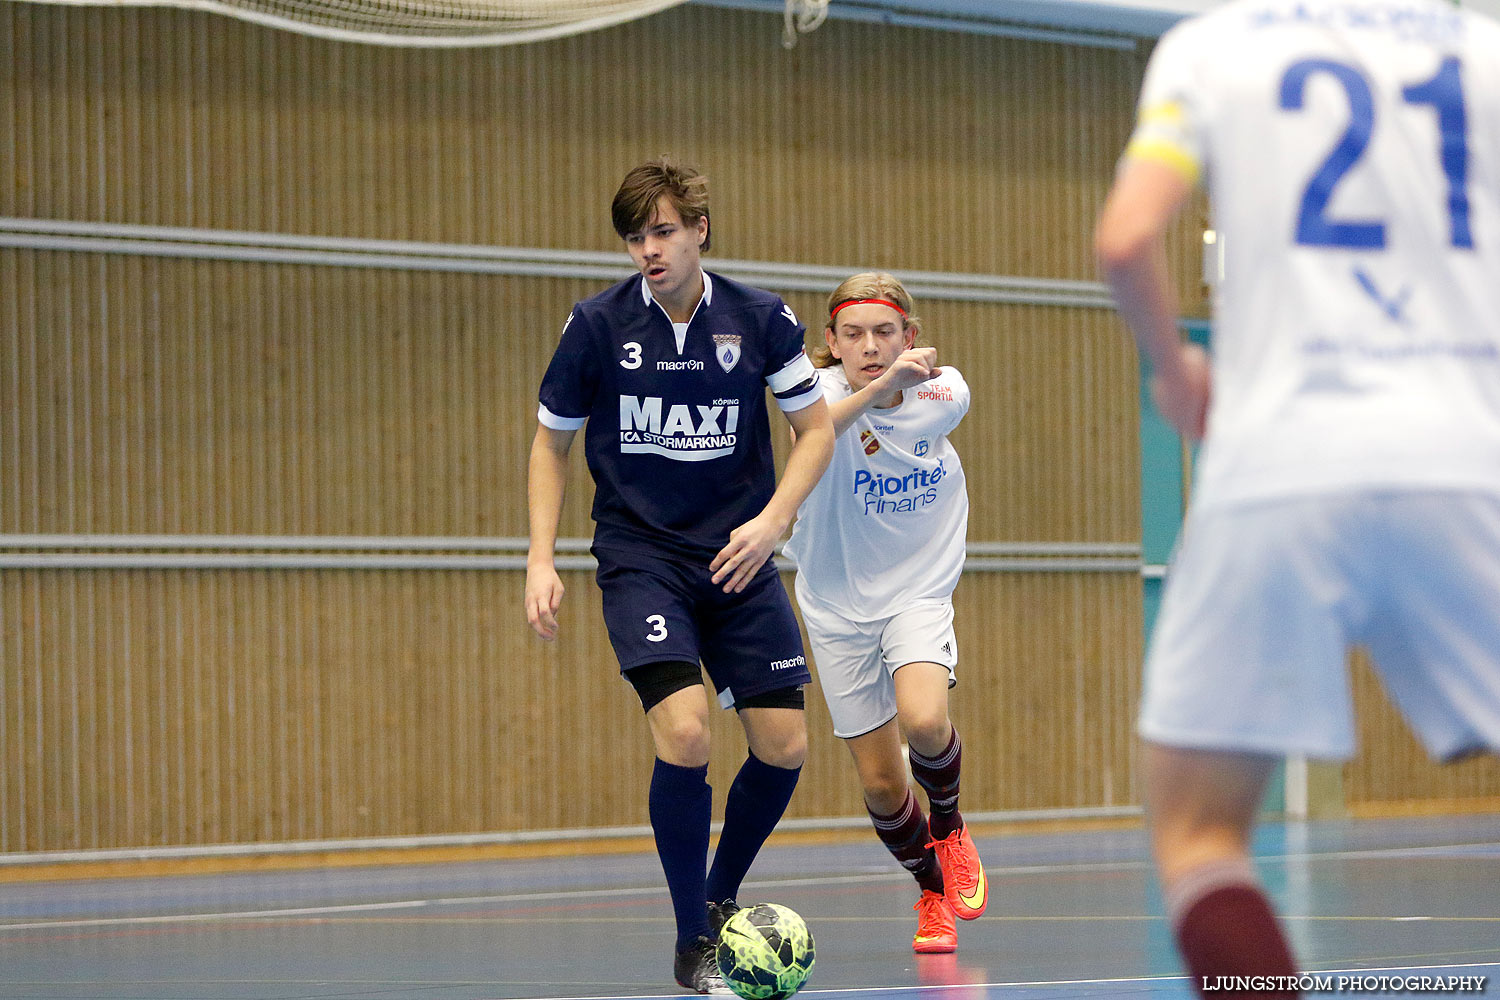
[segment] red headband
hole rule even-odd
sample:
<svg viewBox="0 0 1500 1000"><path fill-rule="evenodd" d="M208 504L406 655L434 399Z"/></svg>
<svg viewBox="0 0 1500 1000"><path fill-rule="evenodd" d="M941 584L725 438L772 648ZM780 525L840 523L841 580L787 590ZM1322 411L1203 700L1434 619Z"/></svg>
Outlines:
<svg viewBox="0 0 1500 1000"><path fill-rule="evenodd" d="M898 304L887 299L880 298L848 299L834 307L830 314L830 324L840 310L848 306L863 304L880 304L895 309L903 318L908 315Z"/></svg>

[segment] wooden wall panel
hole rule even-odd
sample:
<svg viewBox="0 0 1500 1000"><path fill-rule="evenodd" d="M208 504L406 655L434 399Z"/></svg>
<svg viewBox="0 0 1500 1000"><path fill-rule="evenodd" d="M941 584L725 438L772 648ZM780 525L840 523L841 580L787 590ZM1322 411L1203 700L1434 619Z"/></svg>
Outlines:
<svg viewBox="0 0 1500 1000"><path fill-rule="evenodd" d="M1130 124L1141 59L1134 53L831 20L789 52L780 48L778 19L762 14L687 6L610 30L534 45L447 51L396 50L303 38L196 11L50 7L0 3L0 34L16 53L0 70L13 104L18 150L2 164L13 182L0 187L0 214L241 230L575 249L616 250L606 206L623 171L647 156L670 150L701 164L713 182L716 251L726 257L1092 279L1089 230Z"/></svg>
<svg viewBox="0 0 1500 1000"><path fill-rule="evenodd" d="M25 316L8 340L0 373L16 390L0 413L0 440L11 444L0 497L0 532L40 532L523 536L526 532L523 468L535 424L535 392L555 340L526 331L559 326L568 304L598 287L589 282L0 250L0 267L18 275L14 308ZM921 304L933 344L972 382L972 414L956 435L975 500L971 539L1130 542L1139 532L1134 354L1110 317L1098 310L935 302ZM590 483L579 463L563 534L586 535Z"/></svg>
<svg viewBox="0 0 1500 1000"><path fill-rule="evenodd" d="M971 497L970 540L1135 543L1140 537L1139 411L1135 351L1115 317L1103 310L917 299L917 313L924 325L924 342L936 346L940 363L958 366L972 390L971 411L952 439L963 461ZM785 297L808 327L809 343L819 342L826 315L826 295L789 293Z"/></svg>
<svg viewBox="0 0 1500 1000"><path fill-rule="evenodd" d="M1344 767L1345 798L1350 810L1357 815L1381 815L1473 809L1493 810L1500 801L1500 761L1493 757L1481 757L1447 765L1433 763L1389 701L1366 653L1352 657L1351 669L1361 752Z"/></svg>
<svg viewBox="0 0 1500 1000"><path fill-rule="evenodd" d="M0 442L6 449L0 504L0 532L442 535L525 535L524 467L535 423L536 388L569 303L599 288L591 282L0 250L0 268L13 275L13 324L0 347L0 379L13 390L0 412ZM588 533L586 491L563 529L574 536ZM588 486L580 460L577 480Z"/></svg>
<svg viewBox="0 0 1500 1000"><path fill-rule="evenodd" d="M713 180L715 253L726 258L1091 280L1089 232L1129 127L1142 54L833 21L785 53L777 17L689 6L609 31L529 46L467 51L400 51L306 39L196 12L0 4L0 215L295 234L616 251L605 208L621 173L644 157L669 150L699 163ZM555 646L534 641L521 620L518 572L0 570L1 851L632 825L643 822L648 746L638 707L614 670L589 573L569 573L568 637ZM592 282L0 249L0 532L514 536L525 534L524 475L538 381L569 303L600 288ZM975 385L974 411L957 438L972 484L975 540L1129 542L1139 537L1135 357L1117 323L1101 310L923 301L930 337ZM965 801L978 810L1128 804L1138 797L1129 734L1140 638L1139 582L1129 573L969 574L958 595L964 663L956 710L972 751ZM815 752L794 815L859 815L850 768L814 697ZM588 535L588 481L578 454L562 534ZM1195 243L1175 243L1185 301L1197 296ZM721 738L712 775L722 791L738 758L738 740ZM822 295L787 296L817 331Z"/></svg>
<svg viewBox="0 0 1500 1000"><path fill-rule="evenodd" d="M1139 654L1141 648L1139 583L1131 574L984 574L966 576L956 599L960 646L966 658L959 687L954 690L955 720L966 732L965 794L973 805L993 809L1065 808L1138 803L1133 740L1133 714L1138 695Z"/></svg>
<svg viewBox="0 0 1500 1000"><path fill-rule="evenodd" d="M569 576L570 641L553 648L531 638L519 609L520 574L285 571L18 571L5 574L6 741L26 764L7 775L3 850L28 850L627 825L643 822L647 745L637 706L614 670L588 573ZM4 382L26 388L0 411L0 441L12 442L0 499L3 532L520 536L525 533L524 464L549 337L524 337L593 286L561 279L506 278L0 251L0 266L35 277L17 286L26 315L3 357ZM1128 541L1137 519L1132 354L1099 311L932 302L922 310L947 356L962 358L977 400L959 441L971 482L975 539ZM1140 618L1133 574L970 574L959 595L965 663L959 713L974 738L973 807L1000 809L1123 804L1133 789L1128 736ZM816 698L811 718L825 735L796 810L806 817L857 814L859 798ZM564 534L587 535L590 488L578 448ZM561 765L570 800L527 779ZM78 321L94 300L132 301L136 306ZM719 754L714 773L726 786L738 757ZM616 742L635 751L620 765Z"/></svg>
<svg viewBox="0 0 1500 1000"><path fill-rule="evenodd" d="M0 850L10 852L644 825L652 752L635 694L618 676L589 572L566 573L569 594L559 643L541 644L520 625L520 574L503 572L253 571L0 571L0 647L7 661L0 739L8 763L0 789ZM960 587L957 618L962 665L953 705L966 742L965 802L970 811L1123 805L1136 801L1129 715L1136 698L1139 598L1130 574L971 574ZM810 760L790 814L806 818L861 814L852 766L815 688L810 689ZM745 750L731 713L716 713L712 772L720 803Z"/></svg>

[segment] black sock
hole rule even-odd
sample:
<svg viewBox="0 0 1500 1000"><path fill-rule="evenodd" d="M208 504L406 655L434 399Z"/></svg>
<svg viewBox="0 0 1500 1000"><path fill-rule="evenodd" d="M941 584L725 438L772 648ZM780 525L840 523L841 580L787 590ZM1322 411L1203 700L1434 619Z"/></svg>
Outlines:
<svg viewBox="0 0 1500 1000"><path fill-rule="evenodd" d="M761 761L753 753L748 755L729 791L726 801L724 825L707 880L707 899L716 902L736 898L743 880L758 852L783 815L798 781L800 768L790 769L772 766Z"/></svg>
<svg viewBox="0 0 1500 1000"><path fill-rule="evenodd" d="M649 812L657 849L666 878L676 918L678 950L682 950L699 936L709 934L704 890L712 799L711 789L706 780L708 766L684 767L667 763L658 758L655 762L649 793Z"/></svg>

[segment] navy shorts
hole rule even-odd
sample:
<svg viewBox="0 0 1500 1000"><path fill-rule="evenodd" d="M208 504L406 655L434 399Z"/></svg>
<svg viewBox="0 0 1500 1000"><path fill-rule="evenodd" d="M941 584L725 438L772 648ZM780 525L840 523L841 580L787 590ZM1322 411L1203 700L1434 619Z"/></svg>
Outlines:
<svg viewBox="0 0 1500 1000"><path fill-rule="evenodd" d="M596 578L603 594L603 610L609 637L623 672L648 663L678 661L703 664L726 709L740 699L783 688L808 684L811 678L796 618L773 561L769 560L740 594L724 594L721 584L712 583L707 558L700 563L679 558L595 546L593 551L599 562Z"/></svg>

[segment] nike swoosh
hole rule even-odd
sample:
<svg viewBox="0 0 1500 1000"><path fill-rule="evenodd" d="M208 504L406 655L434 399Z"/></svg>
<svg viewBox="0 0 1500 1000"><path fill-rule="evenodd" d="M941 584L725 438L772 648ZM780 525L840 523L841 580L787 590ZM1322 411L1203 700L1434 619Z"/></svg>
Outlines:
<svg viewBox="0 0 1500 1000"><path fill-rule="evenodd" d="M974 895L966 895L960 889L958 895L963 902L972 909L978 909L984 906L987 889L987 876L981 874Z"/></svg>

